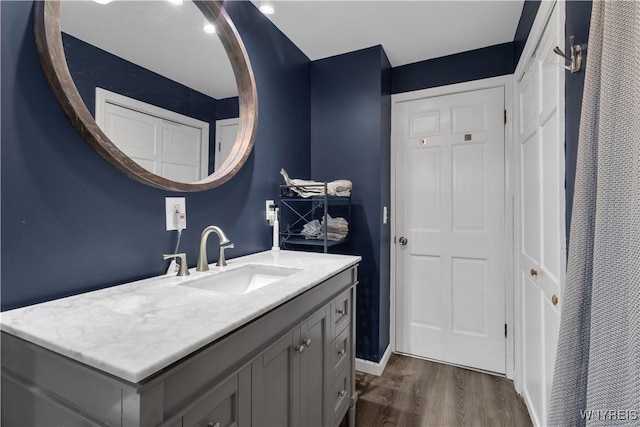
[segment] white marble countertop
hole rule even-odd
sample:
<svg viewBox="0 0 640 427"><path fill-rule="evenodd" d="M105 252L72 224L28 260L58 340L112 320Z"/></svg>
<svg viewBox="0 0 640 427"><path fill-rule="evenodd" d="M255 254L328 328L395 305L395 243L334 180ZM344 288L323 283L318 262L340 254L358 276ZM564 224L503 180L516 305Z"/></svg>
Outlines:
<svg viewBox="0 0 640 427"><path fill-rule="evenodd" d="M288 251L273 252L268 251L229 260L225 271L246 264L256 264L297 268L301 271L262 288L240 295L231 295L184 286L185 280L193 280L206 274L189 270L192 274L186 278L171 276L160 276L12 310L0 313L0 324L3 331L133 383L138 382L221 337L360 261L361 257ZM218 269L212 263L211 268L214 275Z"/></svg>

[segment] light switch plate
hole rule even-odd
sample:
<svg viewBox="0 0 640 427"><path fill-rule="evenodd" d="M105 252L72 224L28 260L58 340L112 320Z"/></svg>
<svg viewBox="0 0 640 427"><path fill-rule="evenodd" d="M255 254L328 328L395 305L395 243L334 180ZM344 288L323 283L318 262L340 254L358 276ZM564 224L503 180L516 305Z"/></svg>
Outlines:
<svg viewBox="0 0 640 427"><path fill-rule="evenodd" d="M270 223L268 224L273 225L273 221L275 220L275 211L274 207L275 203L274 200L266 200L265 203L265 212L266 220Z"/></svg>
<svg viewBox="0 0 640 427"><path fill-rule="evenodd" d="M175 215L176 210L182 213L186 213L186 202L184 197L165 197L166 221L166 231L177 230L177 227L175 221ZM185 226L186 229L186 223Z"/></svg>

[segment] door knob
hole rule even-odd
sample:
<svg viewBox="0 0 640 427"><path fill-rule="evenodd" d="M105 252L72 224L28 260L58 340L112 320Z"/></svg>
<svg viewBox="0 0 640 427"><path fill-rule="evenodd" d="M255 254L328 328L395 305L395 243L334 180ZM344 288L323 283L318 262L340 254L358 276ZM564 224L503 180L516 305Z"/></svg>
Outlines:
<svg viewBox="0 0 640 427"><path fill-rule="evenodd" d="M400 237L399 240L400 245L407 245L408 241L406 237Z"/></svg>
<svg viewBox="0 0 640 427"><path fill-rule="evenodd" d="M538 274L537 270L533 268L531 268L530 273L530 274L532 277L536 277Z"/></svg>
<svg viewBox="0 0 640 427"><path fill-rule="evenodd" d="M311 340L312 339L308 338L302 342L306 347L310 347L311 341Z"/></svg>
<svg viewBox="0 0 640 427"><path fill-rule="evenodd" d="M295 350L300 353L300 354L304 352L305 346L304 344L300 344L300 345L295 347Z"/></svg>

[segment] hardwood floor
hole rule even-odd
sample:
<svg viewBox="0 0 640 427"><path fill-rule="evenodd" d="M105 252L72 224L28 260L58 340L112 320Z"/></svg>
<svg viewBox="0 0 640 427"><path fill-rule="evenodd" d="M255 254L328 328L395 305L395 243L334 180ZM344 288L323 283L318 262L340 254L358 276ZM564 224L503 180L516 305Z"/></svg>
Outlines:
<svg viewBox="0 0 640 427"><path fill-rule="evenodd" d="M359 397L356 409L356 423L358 427L395 426L532 426L524 401L516 393L512 382L503 378L442 364L394 354L390 359L382 376L378 377L360 372L356 373L357 389Z"/></svg>

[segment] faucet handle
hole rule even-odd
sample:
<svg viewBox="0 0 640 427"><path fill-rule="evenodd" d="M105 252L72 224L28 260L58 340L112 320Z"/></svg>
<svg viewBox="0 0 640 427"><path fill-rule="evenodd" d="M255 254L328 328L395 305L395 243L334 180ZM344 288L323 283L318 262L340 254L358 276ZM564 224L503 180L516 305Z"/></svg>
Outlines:
<svg viewBox="0 0 640 427"><path fill-rule="evenodd" d="M163 254L163 259L166 260L175 258L176 259L180 259L180 267L177 276L181 277L190 275L189 271L188 270L186 257L186 253L178 253L176 254Z"/></svg>
<svg viewBox="0 0 640 427"><path fill-rule="evenodd" d="M235 247L233 243L229 243L220 247L219 257L217 262L216 265L218 267L223 267L227 265L226 259L225 256L225 249L230 249Z"/></svg>

